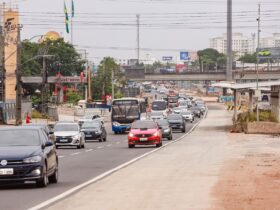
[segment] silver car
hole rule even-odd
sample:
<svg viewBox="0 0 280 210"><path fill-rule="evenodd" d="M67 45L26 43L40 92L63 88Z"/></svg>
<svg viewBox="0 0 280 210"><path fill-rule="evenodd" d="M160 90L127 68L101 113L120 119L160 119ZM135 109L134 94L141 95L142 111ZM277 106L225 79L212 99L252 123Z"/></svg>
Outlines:
<svg viewBox="0 0 280 210"><path fill-rule="evenodd" d="M78 149L86 147L85 146L85 137L83 132L81 132L79 124L74 122L60 122L56 123L52 132L55 140L55 144L56 148L60 147L61 146L74 146L78 148Z"/></svg>

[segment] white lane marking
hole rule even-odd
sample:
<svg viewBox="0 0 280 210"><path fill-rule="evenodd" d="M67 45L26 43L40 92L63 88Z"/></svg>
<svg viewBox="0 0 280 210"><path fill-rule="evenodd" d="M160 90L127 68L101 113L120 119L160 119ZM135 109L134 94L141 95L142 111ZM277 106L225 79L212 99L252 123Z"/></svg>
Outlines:
<svg viewBox="0 0 280 210"><path fill-rule="evenodd" d="M110 175L134 163L158 151L168 146L169 145L181 140L192 132L198 125L201 121L197 123L190 129L190 131L179 138L178 139L168 143L159 148L153 150L140 156L125 163L94 178L75 187L70 189L67 191L40 204L29 209L27 210L39 210L48 206L63 199L80 190L96 182L101 180Z"/></svg>
<svg viewBox="0 0 280 210"><path fill-rule="evenodd" d="M93 149L89 149L84 152L89 152L93 151Z"/></svg>
<svg viewBox="0 0 280 210"><path fill-rule="evenodd" d="M113 144L109 144L108 146L107 144L107 147L111 147L112 145Z"/></svg>
<svg viewBox="0 0 280 210"><path fill-rule="evenodd" d="M79 155L81 153L79 152L70 154L72 156Z"/></svg>
<svg viewBox="0 0 280 210"><path fill-rule="evenodd" d="M101 146L100 146L96 148L99 149L105 148Z"/></svg>
<svg viewBox="0 0 280 210"><path fill-rule="evenodd" d="M64 158L66 156L58 156L58 158Z"/></svg>

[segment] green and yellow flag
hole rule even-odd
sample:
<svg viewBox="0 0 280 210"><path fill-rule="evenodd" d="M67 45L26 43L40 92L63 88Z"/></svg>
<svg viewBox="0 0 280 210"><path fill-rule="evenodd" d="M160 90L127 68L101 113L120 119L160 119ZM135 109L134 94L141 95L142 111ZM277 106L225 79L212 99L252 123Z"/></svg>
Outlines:
<svg viewBox="0 0 280 210"><path fill-rule="evenodd" d="M72 19L75 15L75 11L74 0L72 0Z"/></svg>
<svg viewBox="0 0 280 210"><path fill-rule="evenodd" d="M65 1L64 2L64 6L65 20L66 31L69 35L69 18L67 9Z"/></svg>

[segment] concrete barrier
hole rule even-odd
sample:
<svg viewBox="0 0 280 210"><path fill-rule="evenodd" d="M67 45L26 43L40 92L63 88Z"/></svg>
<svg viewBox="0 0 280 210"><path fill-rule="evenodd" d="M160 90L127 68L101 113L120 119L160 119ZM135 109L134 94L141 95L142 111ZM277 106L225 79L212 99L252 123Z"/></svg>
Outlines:
<svg viewBox="0 0 280 210"><path fill-rule="evenodd" d="M248 122L245 128L245 133L250 134L280 134L280 123L266 122Z"/></svg>

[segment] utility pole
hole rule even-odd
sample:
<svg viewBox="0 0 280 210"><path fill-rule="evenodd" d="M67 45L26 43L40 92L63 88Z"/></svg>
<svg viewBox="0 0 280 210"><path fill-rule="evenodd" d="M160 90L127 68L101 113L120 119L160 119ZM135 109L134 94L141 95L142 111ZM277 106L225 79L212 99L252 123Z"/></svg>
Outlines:
<svg viewBox="0 0 280 210"><path fill-rule="evenodd" d="M1 101L4 102L5 100L5 66L4 68L5 60L5 53L4 47L5 49L4 41L5 43L4 38L3 29L1 25L0 27L0 103Z"/></svg>
<svg viewBox="0 0 280 210"><path fill-rule="evenodd" d="M42 115L45 116L46 114L46 103L45 99L46 97L46 93L45 89L46 91L45 85L47 81L45 80L47 79L46 76L46 60L44 55L43 57L43 61L42 76L42 85L41 94L41 98L42 106L41 104L42 111Z"/></svg>
<svg viewBox="0 0 280 210"><path fill-rule="evenodd" d="M17 28L17 59L16 78L16 125L21 125L22 123L22 86L21 73L22 75L21 68L21 30L22 26L18 25Z"/></svg>
<svg viewBox="0 0 280 210"><path fill-rule="evenodd" d="M256 88L257 94L259 94L259 59L258 55L260 48L260 35L261 31L260 26L261 16L260 18L261 14L260 15L261 11L261 5L259 2L258 7L258 19L257 17L258 25L258 29L257 46L257 64L256 69L257 73ZM257 121L259 121L259 103L258 105L259 100L259 96L258 95L256 105L257 117Z"/></svg>
<svg viewBox="0 0 280 210"><path fill-rule="evenodd" d="M232 81L232 66L233 60L232 43L232 0L227 0L227 65L226 80L228 81Z"/></svg>
<svg viewBox="0 0 280 210"><path fill-rule="evenodd" d="M90 65L87 70L88 72L88 79L87 77L88 81L87 79L88 85L88 101L92 101L91 88L91 70Z"/></svg>
<svg viewBox="0 0 280 210"><path fill-rule="evenodd" d="M139 65L140 62L140 15L138 14L136 15L137 21L137 61Z"/></svg>
<svg viewBox="0 0 280 210"><path fill-rule="evenodd" d="M114 80L115 80L114 77L114 68L112 71L112 76L111 74L112 78L111 77L112 81L112 99L113 101L115 97L115 93L114 84L115 83Z"/></svg>
<svg viewBox="0 0 280 210"><path fill-rule="evenodd" d="M88 76L88 62L87 57L87 53L85 50L85 61L86 59L85 68L85 75L86 73L85 77L87 80ZM86 82L85 84L85 99L86 103L88 99L88 86Z"/></svg>

